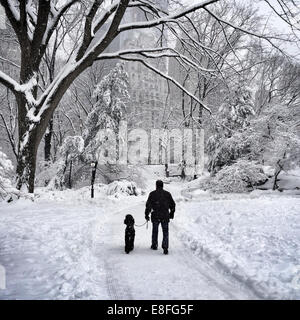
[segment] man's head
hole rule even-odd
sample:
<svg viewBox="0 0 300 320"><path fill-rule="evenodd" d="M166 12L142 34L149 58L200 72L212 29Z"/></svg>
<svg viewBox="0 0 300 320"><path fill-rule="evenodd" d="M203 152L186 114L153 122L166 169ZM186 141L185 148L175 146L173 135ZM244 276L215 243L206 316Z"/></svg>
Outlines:
<svg viewBox="0 0 300 320"><path fill-rule="evenodd" d="M156 183L156 189L163 189L163 181L159 180L157 180Z"/></svg>

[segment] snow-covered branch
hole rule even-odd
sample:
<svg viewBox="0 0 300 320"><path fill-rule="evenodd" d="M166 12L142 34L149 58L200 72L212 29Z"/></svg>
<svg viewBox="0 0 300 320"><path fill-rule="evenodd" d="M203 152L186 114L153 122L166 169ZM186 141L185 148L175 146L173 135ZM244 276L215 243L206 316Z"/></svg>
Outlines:
<svg viewBox="0 0 300 320"><path fill-rule="evenodd" d="M85 19L84 32L82 43L78 51L77 56L77 60L78 60L83 56L89 45L94 37L95 31L94 33L93 25L93 21L96 15L98 10L103 2L103 0L99 0L94 2L89 11Z"/></svg>
<svg viewBox="0 0 300 320"><path fill-rule="evenodd" d="M47 45L53 33L53 32L57 26L59 21L61 18L68 10L71 7L76 3L80 1L78 0L67 0L63 5L63 6L58 9L57 9L52 1L50 1L50 10L52 18L48 21L47 28L45 31L42 41L43 45Z"/></svg>
<svg viewBox="0 0 300 320"><path fill-rule="evenodd" d="M174 14L168 15L167 16L152 20L143 22L137 22L122 24L118 29L119 33L129 30L136 29L140 29L149 28L164 24L170 22L175 21L197 10L207 8L205 7L209 5L219 1L220 0L206 0L199 3L190 6L185 9L183 9L178 12Z"/></svg>
<svg viewBox="0 0 300 320"><path fill-rule="evenodd" d="M14 67L18 68L19 70L20 68L20 66L10 60L5 58L1 56L0 55L0 60L13 66Z"/></svg>
<svg viewBox="0 0 300 320"><path fill-rule="evenodd" d="M194 95L187 90L177 81L171 77L167 74L161 71L147 62L143 59L135 57L127 57L121 54L120 55L116 54L113 56L106 56L104 55L98 58L99 60L102 59L110 59L114 57L117 58L127 61L135 61L139 62L144 65L144 66L157 74L168 81L172 83L177 87L184 92L195 101L200 104L202 108L203 108L211 114L211 110L206 106L204 102L199 99Z"/></svg>
<svg viewBox="0 0 300 320"><path fill-rule="evenodd" d="M8 88L15 94L19 91L20 91L20 87L18 83L13 79L9 76L0 70L0 83L1 83Z"/></svg>
<svg viewBox="0 0 300 320"><path fill-rule="evenodd" d="M121 50L117 52L111 53L104 53L98 56L97 60L111 59L122 56L131 55L139 55L149 59L168 58L172 57L173 58L178 58L194 69L199 71L208 72L216 72L216 70L212 69L205 68L197 64L188 57L182 54L174 48L166 47L160 47L156 48L149 48L131 49Z"/></svg>
<svg viewBox="0 0 300 320"><path fill-rule="evenodd" d="M232 23L221 18L221 17L214 13L210 10L205 7L204 9L218 21L226 25L227 25L236 30L238 30L246 34L250 35L268 42L270 45L276 49L282 54L286 56L288 56L287 53L282 50L279 46L275 44L272 40L279 40L281 41L285 39L279 37L273 36L267 36L263 34L259 34L252 31L236 25Z"/></svg>
<svg viewBox="0 0 300 320"><path fill-rule="evenodd" d="M20 20L20 14L16 7L18 7L18 3L16 1L12 0L1 0L1 3L4 8L9 19L12 24L17 24Z"/></svg>

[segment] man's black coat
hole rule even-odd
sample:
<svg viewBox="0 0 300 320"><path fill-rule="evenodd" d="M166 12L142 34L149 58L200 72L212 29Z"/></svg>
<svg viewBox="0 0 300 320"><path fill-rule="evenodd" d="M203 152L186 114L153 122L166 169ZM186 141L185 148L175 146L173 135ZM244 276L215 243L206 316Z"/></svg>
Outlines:
<svg viewBox="0 0 300 320"><path fill-rule="evenodd" d="M151 192L146 203L145 216L146 219L149 220L149 215L151 212L151 220L152 222L159 221L164 221L169 222L170 217L172 220L174 217L175 207L175 203L170 193L161 188L157 188L156 190Z"/></svg>

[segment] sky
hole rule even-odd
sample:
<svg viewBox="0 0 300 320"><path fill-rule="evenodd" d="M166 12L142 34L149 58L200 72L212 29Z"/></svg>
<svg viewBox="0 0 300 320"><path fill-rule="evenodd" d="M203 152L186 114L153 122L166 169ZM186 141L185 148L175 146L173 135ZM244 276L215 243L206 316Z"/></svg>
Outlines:
<svg viewBox="0 0 300 320"><path fill-rule="evenodd" d="M273 32L284 34L291 34L292 32L291 27L273 11L266 1L262 0L227 0L228 1L233 3L240 4L247 4L252 3L258 10L258 14L264 16L266 21L269 28ZM300 57L300 49L299 45L285 44L285 48L290 55L296 56ZM268 0L273 7L280 12L281 10L277 0ZM294 0L294 2L299 3L299 8L297 13L298 25L298 29L300 29L300 0ZM182 0L187 5L191 5L203 0ZM300 40L300 33L298 30L297 35ZM225 2L226 0L222 0ZM213 7L213 5L210 6Z"/></svg>

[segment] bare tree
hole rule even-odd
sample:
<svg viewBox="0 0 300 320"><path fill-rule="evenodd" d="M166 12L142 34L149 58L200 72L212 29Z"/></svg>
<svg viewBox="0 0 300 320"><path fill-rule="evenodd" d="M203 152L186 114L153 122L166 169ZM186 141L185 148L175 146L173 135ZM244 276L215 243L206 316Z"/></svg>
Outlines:
<svg viewBox="0 0 300 320"><path fill-rule="evenodd" d="M6 134L1 137L0 140L7 142L10 146L14 156L17 160L17 144L16 140L17 122L17 115L15 101L12 96L12 95L7 88L3 93L0 98L0 104L5 104L7 107L5 111L0 114L0 126L4 131Z"/></svg>

